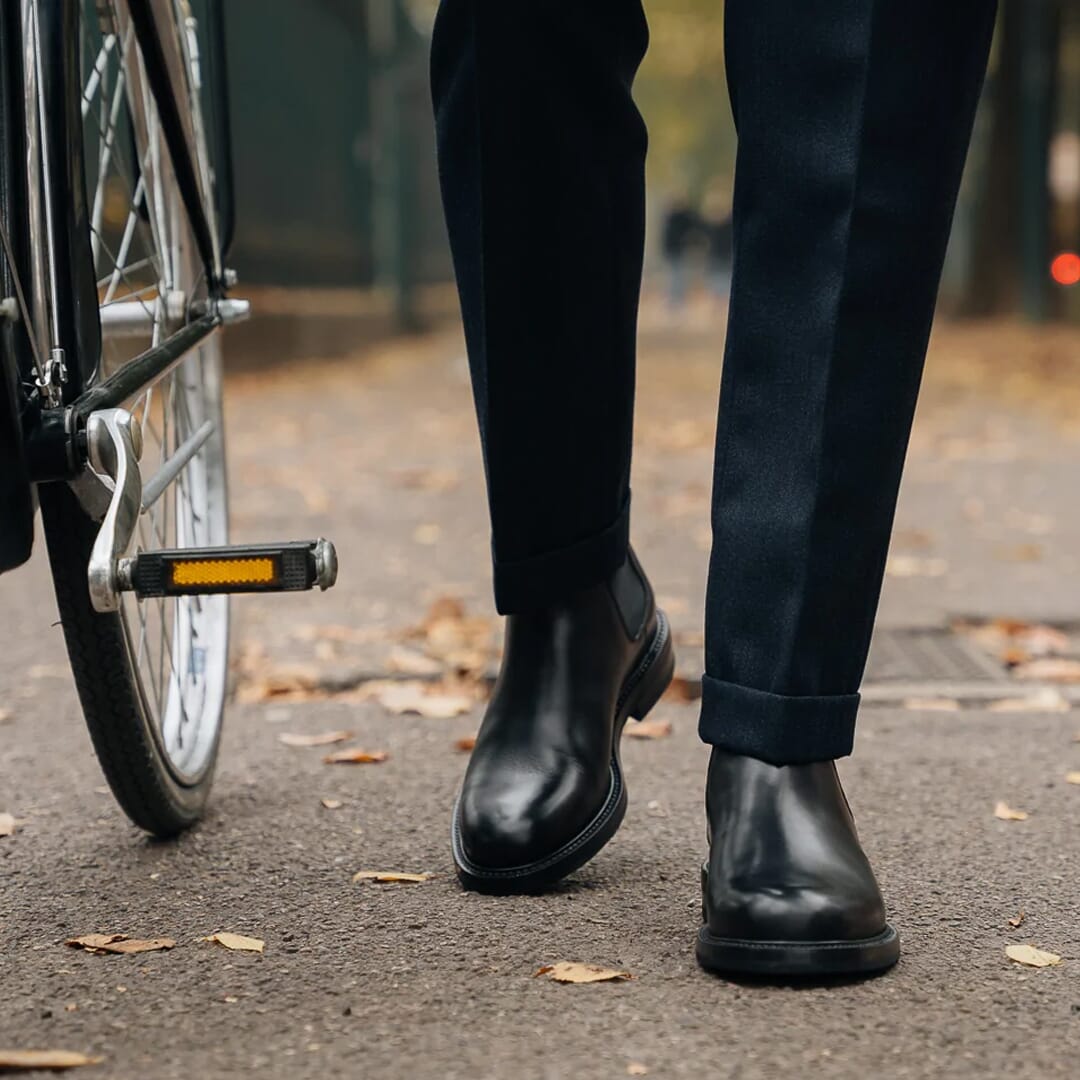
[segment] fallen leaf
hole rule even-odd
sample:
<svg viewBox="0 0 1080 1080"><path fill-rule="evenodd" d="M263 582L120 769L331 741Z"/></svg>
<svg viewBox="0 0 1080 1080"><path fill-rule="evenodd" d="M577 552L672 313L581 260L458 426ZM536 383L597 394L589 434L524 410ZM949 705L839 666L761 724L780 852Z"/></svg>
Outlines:
<svg viewBox="0 0 1080 1080"><path fill-rule="evenodd" d="M438 661L447 669L464 673L473 677L481 676L494 653L494 624L490 618L479 616L467 616L463 602L455 596L441 596L434 601L423 621L405 632L405 637L421 644L425 654Z"/></svg>
<svg viewBox="0 0 1080 1080"><path fill-rule="evenodd" d="M455 747L458 751L467 753L472 751L475 747L476 743L476 736L466 736L455 741Z"/></svg>
<svg viewBox="0 0 1080 1080"><path fill-rule="evenodd" d="M475 696L458 689L447 691L439 684L429 684L418 681L404 681L380 680L368 684L360 689L360 699L372 699L377 701L389 712L395 715L416 714L427 718L440 719L449 719L472 711L476 704Z"/></svg>
<svg viewBox="0 0 1080 1080"><path fill-rule="evenodd" d="M432 879L435 875L429 872L415 873L391 871L383 871L363 870L353 874L352 882L372 881L382 883L421 883Z"/></svg>
<svg viewBox="0 0 1080 1080"><path fill-rule="evenodd" d="M400 487L434 493L440 493L454 490L460 485L460 473L454 469L426 467L396 469L392 475L396 484Z"/></svg>
<svg viewBox="0 0 1080 1080"><path fill-rule="evenodd" d="M555 982L579 984L601 982L629 981L634 977L628 972L587 964L561 961L554 964L541 967L534 973L534 977L547 976Z"/></svg>
<svg viewBox="0 0 1080 1080"><path fill-rule="evenodd" d="M1029 816L1026 811L1011 808L1005 801L998 801L995 806L994 811L994 816L999 819L1009 821L1022 821L1027 820Z"/></svg>
<svg viewBox="0 0 1080 1080"><path fill-rule="evenodd" d="M9 708L0 707L0 724L8 724L13 718L13 713Z"/></svg>
<svg viewBox="0 0 1080 1080"><path fill-rule="evenodd" d="M1066 774L1065 779L1067 783L1075 785L1080 785L1080 771L1071 771Z"/></svg>
<svg viewBox="0 0 1080 1080"><path fill-rule="evenodd" d="M177 942L170 938L148 939L133 939L121 934L90 934L66 940L64 944L95 954L132 954L173 949Z"/></svg>
<svg viewBox="0 0 1080 1080"><path fill-rule="evenodd" d="M282 733L278 736L280 742L291 747L318 747L346 741L353 736L353 732L341 730L315 734L304 734Z"/></svg>
<svg viewBox="0 0 1080 1080"><path fill-rule="evenodd" d="M670 683L663 696L664 700L686 704L695 703L701 699L701 684L699 680L676 675Z"/></svg>
<svg viewBox="0 0 1080 1080"><path fill-rule="evenodd" d="M335 751L323 757L323 764L368 764L385 762L390 757L386 751L368 751L361 749L351 748Z"/></svg>
<svg viewBox="0 0 1080 1080"><path fill-rule="evenodd" d="M1062 963L1062 958L1056 954L1027 945L1010 945L1005 947L1005 953L1010 960L1022 965L1039 968L1056 966Z"/></svg>
<svg viewBox="0 0 1080 1080"><path fill-rule="evenodd" d="M1013 928L1019 928L1025 920L1026 916L1025 912L1021 909L1015 917L1008 919L1008 924Z"/></svg>
<svg viewBox="0 0 1080 1080"><path fill-rule="evenodd" d="M0 1049L0 1071L60 1070L98 1064L105 1059L101 1057L92 1057L76 1052L57 1050L18 1050Z"/></svg>
<svg viewBox="0 0 1080 1080"><path fill-rule="evenodd" d="M894 530L891 542L893 547L920 550L926 550L934 547L934 539L932 535L924 530L912 528L899 528Z"/></svg>
<svg viewBox="0 0 1080 1080"><path fill-rule="evenodd" d="M996 655L1002 662L1011 667L1024 663L1032 658L1068 654L1072 648L1071 638L1060 629L1044 624L1033 624L1023 620L1004 618L998 618L985 622L960 621L953 624L954 630L969 637L986 650Z"/></svg>
<svg viewBox="0 0 1080 1080"><path fill-rule="evenodd" d="M1054 682L1071 684L1080 682L1080 660L1066 657L1044 657L1019 665L1012 670L1016 679Z"/></svg>
<svg viewBox="0 0 1080 1080"><path fill-rule="evenodd" d="M672 734L673 726L670 721L640 721L628 727L625 732L631 738L652 740L664 738Z"/></svg>
<svg viewBox="0 0 1080 1080"><path fill-rule="evenodd" d="M299 640L308 641L324 641L343 644L362 645L386 641L390 634L385 627L372 626L360 628L346 625L326 624L309 624L298 627L292 635Z"/></svg>
<svg viewBox="0 0 1080 1080"><path fill-rule="evenodd" d="M344 805L342 800L331 798L322 798L320 801L323 807L328 810L334 810L339 809Z"/></svg>
<svg viewBox="0 0 1080 1080"><path fill-rule="evenodd" d="M389 671L412 676L424 676L437 675L443 671L443 665L436 659L414 650L398 646L391 650L386 666Z"/></svg>
<svg viewBox="0 0 1080 1080"><path fill-rule="evenodd" d="M1071 707L1070 702L1057 690L1051 687L1045 687L1023 697L995 700L988 705L988 711L996 713L1050 712L1056 713L1069 711Z"/></svg>
<svg viewBox="0 0 1080 1080"><path fill-rule="evenodd" d="M908 710L924 712L954 712L960 710L960 702L953 698L933 697L925 698L908 698L903 701L903 707Z"/></svg>
<svg viewBox="0 0 1080 1080"><path fill-rule="evenodd" d="M232 951L248 951L260 953L264 952L265 944L264 940L228 932L218 932L199 940L220 945Z"/></svg>
<svg viewBox="0 0 1080 1080"><path fill-rule="evenodd" d="M629 1076L644 1076L648 1074L648 1069L644 1064L636 1062L630 1062L627 1066L626 1071Z"/></svg>
<svg viewBox="0 0 1080 1080"><path fill-rule="evenodd" d="M0 837L5 837L13 835L15 833L17 826L16 820L12 814L4 812L0 814Z"/></svg>
<svg viewBox="0 0 1080 1080"><path fill-rule="evenodd" d="M1041 545L1033 543L1024 543L1017 545L1009 545L998 547L995 551L995 555L999 560L1013 562L1027 562L1040 561L1043 556L1043 549Z"/></svg>
<svg viewBox="0 0 1080 1080"><path fill-rule="evenodd" d="M908 578L915 577L942 577L948 572L948 563L943 558L926 558L910 555L889 555L886 564L886 575Z"/></svg>
<svg viewBox="0 0 1080 1080"><path fill-rule="evenodd" d="M319 686L319 671L310 668L292 667L265 672L253 673L237 690L237 700L243 703L258 703L280 700L317 700L326 696L326 692Z"/></svg>

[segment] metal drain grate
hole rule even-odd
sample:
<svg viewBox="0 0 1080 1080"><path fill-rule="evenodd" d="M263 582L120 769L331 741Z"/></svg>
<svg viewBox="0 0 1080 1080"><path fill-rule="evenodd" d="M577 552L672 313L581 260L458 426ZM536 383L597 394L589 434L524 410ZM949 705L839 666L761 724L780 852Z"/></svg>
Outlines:
<svg viewBox="0 0 1080 1080"><path fill-rule="evenodd" d="M937 683L1008 682L1007 672L1000 663L973 644L946 628L881 629L874 636L864 679L864 684L898 683Z"/></svg>

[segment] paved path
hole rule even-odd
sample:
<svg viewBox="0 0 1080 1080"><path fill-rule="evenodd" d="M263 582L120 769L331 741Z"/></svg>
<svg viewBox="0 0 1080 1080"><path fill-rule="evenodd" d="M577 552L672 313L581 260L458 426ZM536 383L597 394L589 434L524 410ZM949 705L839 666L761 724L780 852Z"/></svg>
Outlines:
<svg viewBox="0 0 1080 1080"><path fill-rule="evenodd" d="M157 1077L696 1077L1074 1077L1080 1067L1080 788L1063 781L1080 763L1080 715L865 708L855 757L843 765L849 793L906 948L897 971L870 983L801 989L725 982L699 973L691 959L704 831L699 794L706 751L696 742L694 705L666 701L655 716L672 722L670 738L629 742L624 753L632 807L620 836L591 864L548 897L497 899L461 894L454 882L447 841L447 814L466 758L453 744L476 729L478 711L449 720L389 715L377 701L323 691L402 666L403 635L439 597L459 596L473 616L490 617L482 497L460 343L442 335L416 344L393 344L329 366L313 361L232 381L231 447L238 536L327 532L340 541L342 582L328 595L236 604L240 697L264 698L289 665L300 665L302 694L232 705L212 813L204 825L174 844L150 843L126 823L102 785L69 683L43 560L0 582L0 700L10 713L0 726L0 807L26 823L0 843L0 1045L58 1047L105 1056L86 1076ZM1080 458L1063 355L1076 342L1051 334L1018 360L1007 329L947 329L938 338L897 527L894 568L883 603L883 626L934 626L959 613L1076 621L1080 518L1072 486ZM672 614L688 671L695 665L718 347L712 330L673 332L646 318L640 404L636 542ZM321 751L286 748L278 734L352 728L357 744L391 752L382 766L324 766ZM111 957L75 953L63 939L96 931L177 938L173 952ZM567 987L532 977L539 966L565 958L630 970L633 982ZM1004 958L1006 944L1038 944L1065 957L1055 969L1022 969ZM264 938L265 955L231 953L197 940L220 929ZM433 872L422 885L352 884L360 868ZM992 816L997 799L1031 812L1027 821L1007 823ZM1033 357L1043 375L1010 377ZM333 627L369 628L353 640Z"/></svg>

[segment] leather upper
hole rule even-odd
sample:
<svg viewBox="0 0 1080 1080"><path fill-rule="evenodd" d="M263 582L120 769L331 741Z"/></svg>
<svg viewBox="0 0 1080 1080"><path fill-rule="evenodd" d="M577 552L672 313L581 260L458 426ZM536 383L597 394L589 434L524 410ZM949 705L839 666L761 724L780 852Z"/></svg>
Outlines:
<svg viewBox="0 0 1080 1080"><path fill-rule="evenodd" d="M714 749L709 768L706 796L710 850L704 893L705 917L710 933L717 937L753 941L815 942L863 940L878 935L887 927L884 901L862 846L833 761L779 767L751 758Z"/></svg>
<svg viewBox="0 0 1080 1080"><path fill-rule="evenodd" d="M459 803L459 824L463 848L470 861L483 868L502 869L536 863L574 839L606 802L611 784L610 765L621 687L656 630L657 618L651 589L633 558L609 581L582 591L566 602L507 617L502 667L467 770Z"/></svg>

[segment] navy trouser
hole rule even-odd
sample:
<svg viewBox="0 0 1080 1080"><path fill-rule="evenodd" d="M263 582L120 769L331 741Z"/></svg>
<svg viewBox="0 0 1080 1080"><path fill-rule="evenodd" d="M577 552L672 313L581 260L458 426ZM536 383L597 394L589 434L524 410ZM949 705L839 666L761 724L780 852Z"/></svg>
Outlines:
<svg viewBox="0 0 1080 1080"><path fill-rule="evenodd" d="M716 446L701 736L708 743L779 764L831 759L850 753L862 678L954 204L992 35L996 0L726 0L726 66L738 140L734 199L734 267ZM442 189L460 294L486 466L492 523L496 602L502 612L522 611L605 578L624 560L628 539L636 319L643 249L646 132L630 91L649 36L640 0L442 0L433 42L432 71Z"/></svg>

